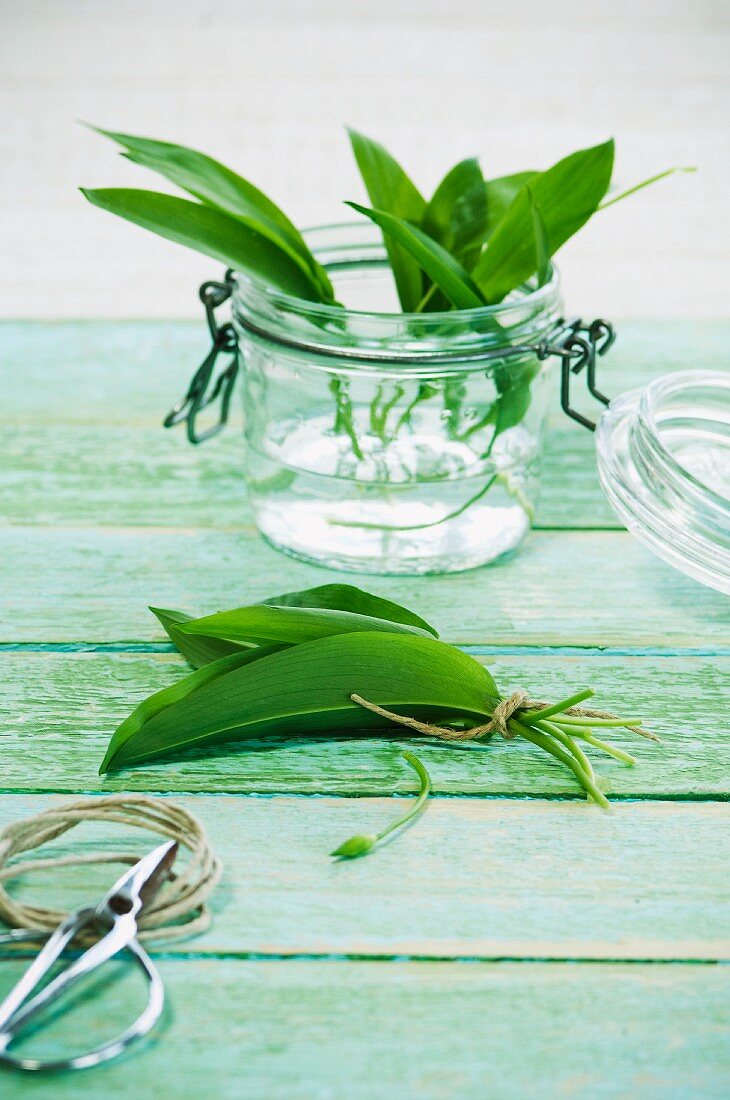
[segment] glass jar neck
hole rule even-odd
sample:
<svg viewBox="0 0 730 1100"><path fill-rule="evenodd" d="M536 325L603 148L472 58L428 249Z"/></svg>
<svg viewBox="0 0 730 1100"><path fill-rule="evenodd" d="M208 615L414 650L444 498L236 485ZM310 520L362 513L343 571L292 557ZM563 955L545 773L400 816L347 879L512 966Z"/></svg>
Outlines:
<svg viewBox="0 0 730 1100"><path fill-rule="evenodd" d="M331 276L339 298L368 305L365 309L326 305L292 297L238 274L234 275L233 320L242 333L307 352L330 354L371 364L379 361L402 364L470 358L481 352L486 357L506 348L532 350L559 324L561 313L559 278L555 269L549 282L540 288L529 283L512 293L502 304L474 309L427 313L381 312L371 306L382 301L395 307L391 274L381 236L374 225L350 224L316 228L305 233L309 246Z"/></svg>

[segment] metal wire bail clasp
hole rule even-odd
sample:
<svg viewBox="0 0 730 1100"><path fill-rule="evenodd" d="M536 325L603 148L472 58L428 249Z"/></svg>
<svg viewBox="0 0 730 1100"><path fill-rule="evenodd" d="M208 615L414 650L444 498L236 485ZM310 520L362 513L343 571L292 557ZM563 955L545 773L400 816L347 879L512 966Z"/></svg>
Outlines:
<svg viewBox="0 0 730 1100"><path fill-rule="evenodd" d="M188 439L193 444L199 444L220 432L227 422L234 384L238 369L238 348L235 330L230 322L219 327L215 315L215 310L231 297L233 289L232 272L228 270L224 282L210 281L201 284L199 296L205 308L206 318L212 341L212 348L194 375L184 397L165 417L163 423L166 429L185 421ZM197 415L220 398L219 420L206 430L198 431L196 427ZM230 364L212 381L217 359L222 353L231 356Z"/></svg>
<svg viewBox="0 0 730 1100"><path fill-rule="evenodd" d="M597 319L588 324L577 318L568 323L541 350L541 357L555 355L561 358L561 407L567 415L591 431L595 431L596 423L572 407L570 395L571 374L578 375L585 367L587 389L592 396L604 405L609 405L609 398L598 389L596 381L597 355L604 356L616 340L616 335L612 325L603 319Z"/></svg>

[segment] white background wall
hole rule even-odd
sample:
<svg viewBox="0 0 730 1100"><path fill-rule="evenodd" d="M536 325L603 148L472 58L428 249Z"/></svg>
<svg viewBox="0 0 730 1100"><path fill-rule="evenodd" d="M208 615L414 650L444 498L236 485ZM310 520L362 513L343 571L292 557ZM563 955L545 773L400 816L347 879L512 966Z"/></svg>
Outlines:
<svg viewBox="0 0 730 1100"><path fill-rule="evenodd" d="M216 155L271 192L300 224L341 219L340 200L362 196L341 123L352 124L388 144L426 191L456 159L480 152L487 174L547 165L573 149L615 135L618 143L617 175L625 184L672 164L697 164L699 174L671 179L599 216L560 256L569 307L619 317L718 317L726 313L729 268L728 66L730 5L722 0L446 0L0 0L0 317L197 317L195 286L217 266L86 205L76 186L158 186L151 175L119 159L112 145L74 124L74 119L191 144Z"/></svg>

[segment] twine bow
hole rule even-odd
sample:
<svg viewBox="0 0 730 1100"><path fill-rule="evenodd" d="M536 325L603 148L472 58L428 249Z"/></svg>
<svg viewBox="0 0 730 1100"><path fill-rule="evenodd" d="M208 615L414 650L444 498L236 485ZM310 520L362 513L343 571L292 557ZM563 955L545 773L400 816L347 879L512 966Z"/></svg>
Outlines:
<svg viewBox="0 0 730 1100"><path fill-rule="evenodd" d="M527 692L518 689L495 706L490 719L487 723L464 730L455 729L422 722L408 716L398 714L371 702L356 694L351 694L351 700L361 706L396 723L423 734L444 740L462 742L481 739L498 732L508 741L519 735L508 727L509 719L522 710L536 711L547 709L551 704L546 702L530 700ZM567 708L564 713L576 717L604 719L612 720L617 717L613 713L576 706ZM628 726L628 728L652 740L659 740L654 735L638 726Z"/></svg>

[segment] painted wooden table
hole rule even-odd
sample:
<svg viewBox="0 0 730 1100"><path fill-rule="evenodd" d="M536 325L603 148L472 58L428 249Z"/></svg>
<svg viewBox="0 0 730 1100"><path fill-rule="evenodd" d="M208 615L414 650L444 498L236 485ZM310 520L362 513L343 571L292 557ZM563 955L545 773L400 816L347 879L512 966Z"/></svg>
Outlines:
<svg viewBox="0 0 730 1100"><path fill-rule="evenodd" d="M643 714L663 743L631 742L636 769L600 759L600 773L610 784L616 812L605 816L582 800L569 775L530 745L494 742L485 752L420 746L438 794L418 826L364 861L334 865L326 853L352 831L374 831L394 814L393 797L412 790L412 775L388 742L328 744L245 754L221 752L99 779L97 769L111 730L136 702L183 671L146 608L149 602L201 612L335 579L335 575L278 555L258 540L247 513L237 430L197 451L158 425L204 349L205 333L197 323L0 325L2 415L0 469L2 590L0 594L0 821L6 822L77 793L130 789L173 794L203 819L227 866L210 932L158 956L171 1003L165 1024L136 1055L87 1074L45 1080L1 1076L2 1097L166 1097L281 1098L699 1098L728 1096L728 856L727 674L730 655L727 602L651 557L621 530L599 494L589 435L554 413L538 527L516 559L446 579L350 578L420 610L450 640L487 662L504 690L523 685L548 699L590 682L605 705ZM615 392L667 370L724 361L729 325L625 324L604 376L605 388ZM88 997L75 1030L89 1039L134 1009L142 992L126 970L114 985L114 1000ZM77 903L103 887L102 871L20 883L22 896ZM7 988L22 966L15 960L0 963L0 988ZM59 1024L58 1043L72 1033L68 1016Z"/></svg>

